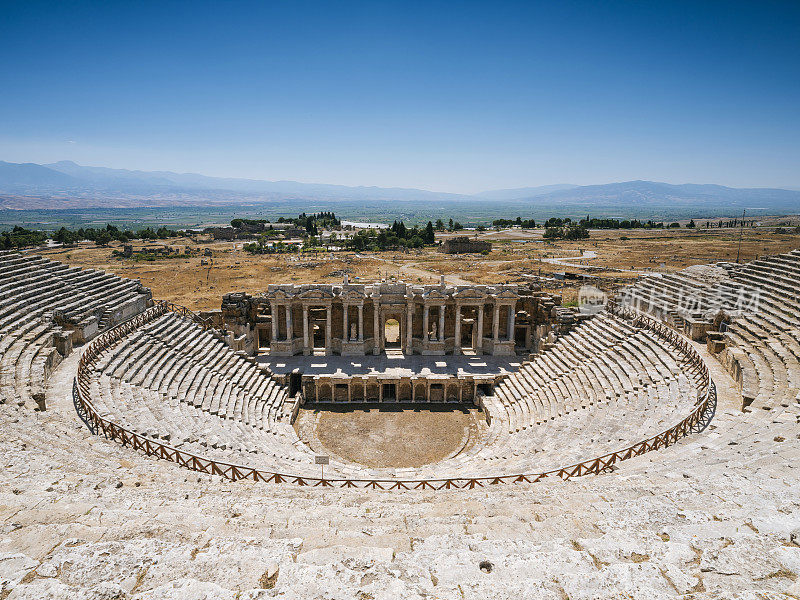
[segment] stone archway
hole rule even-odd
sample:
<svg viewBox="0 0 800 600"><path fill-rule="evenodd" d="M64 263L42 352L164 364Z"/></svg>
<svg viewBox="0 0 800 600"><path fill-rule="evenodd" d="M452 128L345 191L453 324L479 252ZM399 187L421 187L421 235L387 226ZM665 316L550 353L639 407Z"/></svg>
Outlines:
<svg viewBox="0 0 800 600"><path fill-rule="evenodd" d="M402 329L400 320L394 316L390 316L385 319L383 332L384 338L384 347L387 349L402 349L402 338L401 333Z"/></svg>

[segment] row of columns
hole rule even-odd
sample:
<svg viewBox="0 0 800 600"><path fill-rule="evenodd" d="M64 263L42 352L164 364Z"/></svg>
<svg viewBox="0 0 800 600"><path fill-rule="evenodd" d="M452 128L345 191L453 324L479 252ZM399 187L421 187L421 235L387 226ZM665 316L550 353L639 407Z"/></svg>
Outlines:
<svg viewBox="0 0 800 600"><path fill-rule="evenodd" d="M347 342L356 340L351 340L349 330L349 311L350 303L343 303L343 331L344 335L343 340ZM358 321L357 342L363 342L363 302L358 305Z"/></svg>
<svg viewBox="0 0 800 600"><path fill-rule="evenodd" d="M430 305L425 303L423 310L423 342L429 342L430 310ZM444 303L439 305L436 305L438 309L439 322L437 332L437 337L435 341L443 341L443 335L445 320L445 307Z"/></svg>
<svg viewBox="0 0 800 600"><path fill-rule="evenodd" d="M426 303L423 308L423 344L432 341L444 341L445 313L445 304L431 304ZM293 337L293 326L291 305L281 305L272 305L272 340L279 340L278 313L281 306L285 311L286 331L285 341L291 341ZM374 332L378 333L375 337L374 354L378 355L382 351L383 334L381 330L381 316L379 299L374 299ZM406 305L406 333L404 345L408 354L413 353L413 302ZM455 310L454 353L459 354L461 350L461 312L462 304L456 303ZM303 350L307 355L313 347L309 338L309 305L303 304ZM325 349L328 353L331 349L332 331L332 305L326 304L326 316ZM515 308L513 304L507 304L507 341L514 341L515 315ZM500 304L494 304L492 331L493 342L497 344L500 340ZM438 309L438 327L435 340L429 340L430 314L431 305ZM349 309L352 303L343 303L343 341L351 341L349 327ZM477 332L479 347L482 343L484 319L484 304L478 305ZM363 303L358 303L358 342L364 342Z"/></svg>

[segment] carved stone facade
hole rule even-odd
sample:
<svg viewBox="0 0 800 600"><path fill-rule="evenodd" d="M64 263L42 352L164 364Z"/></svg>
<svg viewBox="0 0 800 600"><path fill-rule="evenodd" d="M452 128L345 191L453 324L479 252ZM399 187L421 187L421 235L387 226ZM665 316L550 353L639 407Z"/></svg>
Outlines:
<svg viewBox="0 0 800 600"><path fill-rule="evenodd" d="M312 285L270 285L263 295L229 294L223 298L221 323L228 332L228 342L237 349L253 354L266 353L275 356L284 356L320 354L349 356L378 355L387 351L430 356L469 354L508 355L537 352L541 340L568 320L559 308L560 297L541 292L529 286L505 285L450 286L444 285L413 285L400 282L383 282L371 284Z"/></svg>

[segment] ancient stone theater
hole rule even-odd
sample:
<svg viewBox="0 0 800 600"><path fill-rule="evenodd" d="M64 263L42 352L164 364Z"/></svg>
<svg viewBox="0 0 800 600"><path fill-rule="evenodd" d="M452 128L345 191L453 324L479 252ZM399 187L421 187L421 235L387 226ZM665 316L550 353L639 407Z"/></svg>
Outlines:
<svg viewBox="0 0 800 600"><path fill-rule="evenodd" d="M592 598L609 596L639 598L723 598L733 588L748 598L797 598L800 527L797 464L800 453L800 250L743 263L717 263L643 277L583 311L532 285L418 285L396 281L327 285L268 285L259 294L227 293L218 310L197 313L156 298L138 282L105 272L69 266L31 253L0 253L0 428L3 466L0 478L0 598L65 598L338 597L476 598L497 597Z"/></svg>

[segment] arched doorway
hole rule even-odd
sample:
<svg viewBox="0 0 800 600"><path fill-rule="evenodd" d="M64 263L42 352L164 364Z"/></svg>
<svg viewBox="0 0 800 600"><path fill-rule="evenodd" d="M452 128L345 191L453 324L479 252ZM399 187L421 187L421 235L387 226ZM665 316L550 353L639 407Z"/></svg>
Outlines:
<svg viewBox="0 0 800 600"><path fill-rule="evenodd" d="M326 346L326 309L323 307L313 307L308 310L310 342L312 353L325 351Z"/></svg>
<svg viewBox="0 0 800 600"><path fill-rule="evenodd" d="M401 329L399 320L393 317L391 317L386 319L384 326L384 331L385 349L401 349Z"/></svg>

